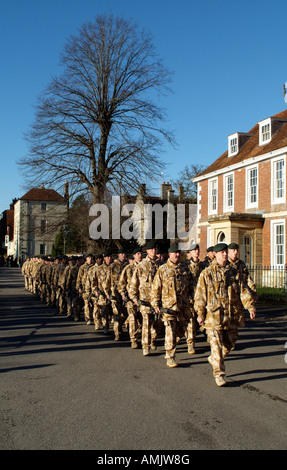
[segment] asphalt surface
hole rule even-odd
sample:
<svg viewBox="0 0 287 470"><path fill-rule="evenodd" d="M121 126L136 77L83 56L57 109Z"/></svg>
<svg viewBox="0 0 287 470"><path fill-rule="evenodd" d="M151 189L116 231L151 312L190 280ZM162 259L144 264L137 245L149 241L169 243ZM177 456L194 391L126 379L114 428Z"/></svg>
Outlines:
<svg viewBox="0 0 287 470"><path fill-rule="evenodd" d="M247 322L245 328L240 331L236 349L226 358L227 386L219 388L215 384L208 360L209 346L202 334L198 335L196 355L188 356L186 344L182 342L178 345L177 356L179 367L172 369L167 368L163 350L164 338L160 336L157 350L147 357L143 357L141 349L131 350L126 332L122 341L115 342L112 334L105 336L83 322L74 322L57 314L56 310L42 304L36 296L25 291L20 269L0 267L0 320L1 356L0 407L1 413L0 450L86 450L109 451L166 451L172 454L181 451L189 454L194 450L286 450L287 365L286 310L281 307L259 307L256 320Z"/></svg>

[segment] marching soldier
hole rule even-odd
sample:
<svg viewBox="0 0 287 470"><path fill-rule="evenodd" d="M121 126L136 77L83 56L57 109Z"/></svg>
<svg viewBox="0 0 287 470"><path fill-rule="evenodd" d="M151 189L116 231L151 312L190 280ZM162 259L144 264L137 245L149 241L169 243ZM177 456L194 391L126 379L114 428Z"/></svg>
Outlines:
<svg viewBox="0 0 287 470"><path fill-rule="evenodd" d="M243 307L249 311L251 320L255 318L255 303L252 296L249 291L240 279L238 271L227 263L228 259L227 246L224 242L214 246L216 257L210 266L201 272L196 289L194 303L194 308L198 316L198 323L205 326L211 349L211 353L208 360L213 369L213 374L217 385L221 386L226 384L224 377L225 373L224 359L233 347L237 338L237 331L240 326L244 326L244 318Z"/></svg>
<svg viewBox="0 0 287 470"><path fill-rule="evenodd" d="M56 288L56 306L58 310L59 314L65 314L66 312L66 293L64 289L65 281L65 270L67 266L68 259L67 256L63 256L60 261L60 262L57 267L55 278Z"/></svg>
<svg viewBox="0 0 287 470"><path fill-rule="evenodd" d="M91 324L93 320L92 304L90 301L90 296L88 292L86 292L86 282L89 269L93 266L94 262L94 258L92 254L87 254L85 263L80 266L78 272L76 285L76 289L79 294L79 302L81 301L80 298L82 298L84 305L84 318L87 325Z"/></svg>
<svg viewBox="0 0 287 470"><path fill-rule="evenodd" d="M190 248L186 255L185 265L188 267L191 273L192 293L191 298L190 313L186 330L188 350L189 354L195 354L195 346L196 334L198 325L196 319L196 314L193 307L193 303L194 295L199 276L204 267L203 263L199 260L200 249L198 244L193 243Z"/></svg>
<svg viewBox="0 0 287 470"><path fill-rule="evenodd" d="M96 258L96 262L88 269L86 277L85 286L85 291L88 296L90 302L92 306L92 315L94 323L94 326L96 331L100 329L102 325L100 313L100 308L98 305L98 299L95 295L93 287L93 282L94 278L96 275L96 271L100 265L99 260L102 260L102 255L98 255Z"/></svg>
<svg viewBox="0 0 287 470"><path fill-rule="evenodd" d="M131 343L131 347L134 349L138 348L138 344L137 341L140 328L140 324L139 317L140 313L137 306L133 303L129 297L129 288L130 282L132 278L133 273L136 267L142 260L142 252L141 248L139 248L134 250L133 255L133 261L126 266L121 273L120 278L118 284L118 293L122 296L122 300L126 305L128 316L127 320L129 328L129 334Z"/></svg>
<svg viewBox="0 0 287 470"><path fill-rule="evenodd" d="M162 315L162 320L165 326L165 347L167 363L167 367L175 367L179 365L175 362L176 346L176 341L178 334L178 327L185 322L185 318L189 315L190 310L191 286L191 274L185 264L180 262L181 252L176 244L169 248L168 253L168 262L160 266L155 276L152 287L151 296L151 303L157 315Z"/></svg>
<svg viewBox="0 0 287 470"><path fill-rule="evenodd" d="M109 270L110 265L113 261L112 253L108 251L103 256L103 262L94 272L94 276L92 282L92 291L98 300L97 299L97 304L100 309L100 316L104 331L104 334L108 334L109 329L109 325L112 315L111 302L109 298L110 293L108 289L108 279L110 275Z"/></svg>
<svg viewBox="0 0 287 470"><path fill-rule="evenodd" d="M215 257L214 246L209 246L211 247L208 247L206 251L207 251L207 255L205 257L204 261L202 263L204 268L209 266L214 259Z"/></svg>
<svg viewBox="0 0 287 470"><path fill-rule="evenodd" d="M129 291L129 295L131 299L137 307L139 306L142 317L142 345L143 355L146 356L150 354L150 349L156 350L155 341L161 328L161 322L156 320L153 309L150 302L151 300L151 287L157 270L160 265L160 261L157 259L156 252L156 246L154 242L149 242L146 247L147 256L138 264L133 274L130 284Z"/></svg>
<svg viewBox="0 0 287 470"><path fill-rule="evenodd" d="M120 276L124 268L129 264L128 259L124 250L119 248L118 253L118 259L116 260L110 265L109 274L107 281L107 288L111 302L113 313L113 326L114 330L115 340L119 340L122 329L122 323L124 315L124 310L125 308L123 303L122 298L118 291L118 284Z"/></svg>
<svg viewBox="0 0 287 470"><path fill-rule="evenodd" d="M228 246L228 263L235 268L238 269L240 277L244 284L247 285L254 298L255 302L256 300L257 302L258 298L256 290L256 286L252 278L244 261L238 258L239 246L238 244L234 243L230 243Z"/></svg>
<svg viewBox="0 0 287 470"><path fill-rule="evenodd" d="M71 257L67 265L59 283L60 286L64 292L66 296L67 313L67 317L73 317L75 321L79 321L79 308L78 297L76 289L76 284L78 271L79 267L76 261L75 257Z"/></svg>

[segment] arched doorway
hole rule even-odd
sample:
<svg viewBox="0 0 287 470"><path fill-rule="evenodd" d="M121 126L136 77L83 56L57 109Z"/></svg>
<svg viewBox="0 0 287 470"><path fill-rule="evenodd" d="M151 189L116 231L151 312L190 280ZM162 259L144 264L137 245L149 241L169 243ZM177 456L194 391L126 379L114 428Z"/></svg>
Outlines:
<svg viewBox="0 0 287 470"><path fill-rule="evenodd" d="M221 231L218 235L217 240L218 243L226 243L226 238L225 233Z"/></svg>

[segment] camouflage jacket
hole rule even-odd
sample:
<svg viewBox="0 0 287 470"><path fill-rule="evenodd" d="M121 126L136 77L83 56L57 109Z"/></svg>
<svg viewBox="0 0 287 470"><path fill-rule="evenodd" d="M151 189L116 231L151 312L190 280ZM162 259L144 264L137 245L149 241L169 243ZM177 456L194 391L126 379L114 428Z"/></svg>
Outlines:
<svg viewBox="0 0 287 470"><path fill-rule="evenodd" d="M156 274L152 285L151 296L151 304L154 309L162 307L163 308L173 310L176 312L181 312L185 308L189 308L192 291L192 278L191 273L185 263L174 264L169 260L159 268Z"/></svg>
<svg viewBox="0 0 287 470"><path fill-rule="evenodd" d="M159 260L151 260L148 256L139 263L133 273L132 278L130 282L129 289L129 296L133 302L140 300L148 303L149 305L151 298L151 289L154 278L158 268L161 265Z"/></svg>
<svg viewBox="0 0 287 470"><path fill-rule="evenodd" d="M109 274L107 281L107 283L108 289L113 297L117 296L118 288L118 284L120 276L125 267L128 266L129 262L128 261L124 262L122 262L118 260L116 260L110 265Z"/></svg>
<svg viewBox="0 0 287 470"><path fill-rule="evenodd" d="M76 294L76 286L77 278L79 267L76 263L76 265L69 264L66 270L65 269L66 278L65 283L65 287L68 293L71 294Z"/></svg>
<svg viewBox="0 0 287 470"><path fill-rule="evenodd" d="M233 326L244 326L244 319L243 308L255 311L255 307L253 298L249 291L240 279L238 271L228 264L223 268L214 260L207 268L202 271L197 284L194 301L194 309L198 316L204 320L206 328L222 329L226 329Z"/></svg>
<svg viewBox="0 0 287 470"><path fill-rule="evenodd" d="M194 295L199 276L201 272L204 268L203 262L200 261L196 262L192 259L189 260L187 259L183 262L186 267L190 270L192 278L191 283L192 281L192 297L193 299Z"/></svg>
<svg viewBox="0 0 287 470"><path fill-rule="evenodd" d="M94 276L92 282L92 290L96 293L97 293L98 302L97 303L102 306L108 304L109 302L108 296L109 297L110 296L109 285L110 283L109 278L110 276L109 267L104 261L94 272Z"/></svg>
<svg viewBox="0 0 287 470"><path fill-rule="evenodd" d="M121 273L118 284L118 291L122 297L124 294L125 296L129 295L129 288L132 277L136 267L139 263L134 260L131 264L126 265L122 272Z"/></svg>
<svg viewBox="0 0 287 470"><path fill-rule="evenodd" d="M80 266L78 273L76 284L76 289L79 290L85 291L85 286L87 275L88 272L92 265L93 264L89 264L86 262Z"/></svg>
<svg viewBox="0 0 287 470"><path fill-rule="evenodd" d="M66 264L60 263L57 268L57 275L56 273L57 279L57 287L63 288L65 281L65 270L67 266Z"/></svg>
<svg viewBox="0 0 287 470"><path fill-rule="evenodd" d="M247 267L244 261L237 258L234 262L230 259L228 259L228 263L233 267L237 269L239 273L240 278L243 282L251 290L253 294L256 294L256 286L253 280L250 275Z"/></svg>

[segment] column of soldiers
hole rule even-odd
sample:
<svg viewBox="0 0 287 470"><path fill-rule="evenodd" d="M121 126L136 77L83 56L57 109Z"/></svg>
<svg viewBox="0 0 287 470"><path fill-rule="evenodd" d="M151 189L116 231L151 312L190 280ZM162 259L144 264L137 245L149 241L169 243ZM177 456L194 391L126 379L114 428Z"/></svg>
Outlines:
<svg viewBox="0 0 287 470"><path fill-rule="evenodd" d="M54 260L47 258L32 258L25 261L22 267L26 289L38 295L42 301L57 308L59 313L78 321L82 316L87 325L93 324L96 331L103 329L105 336L112 328L115 341L120 340L124 326L128 330L131 347L136 350L141 342L143 356L149 356L157 347L156 343L159 335L163 330L166 365L171 368L179 366L175 359L177 345L182 339L186 341L188 354L196 354L196 336L199 331L204 331L211 350L208 360L212 367L215 381L218 386L225 385L225 373L224 358L234 348L238 335L238 328L244 325L244 309L249 310L251 319L255 318L256 287L250 276L245 263L238 258L239 245L231 243L228 247L224 242L208 248L204 261L199 261L200 249L198 244L193 244L184 258L177 244L169 247L167 260L157 253L156 243L151 242L146 245L146 257L140 248L136 249L129 260L124 250L119 250L115 261L112 253L108 251L95 257L92 253L84 257L62 257Z"/></svg>

